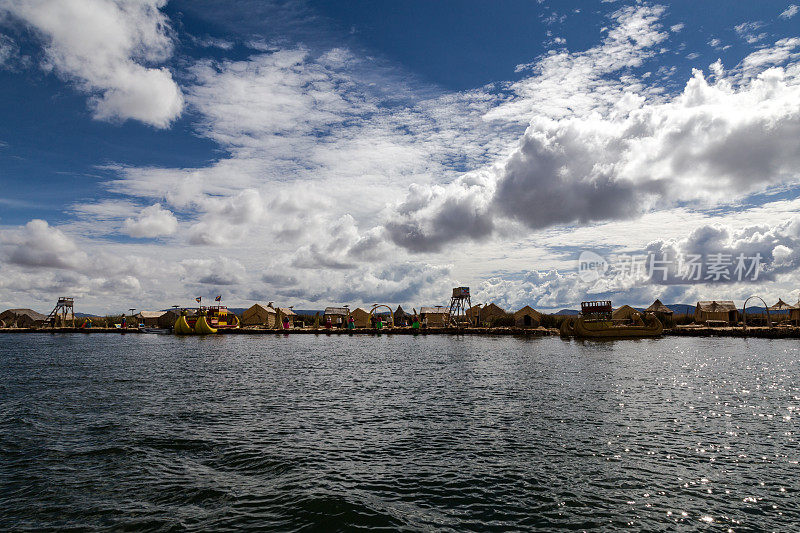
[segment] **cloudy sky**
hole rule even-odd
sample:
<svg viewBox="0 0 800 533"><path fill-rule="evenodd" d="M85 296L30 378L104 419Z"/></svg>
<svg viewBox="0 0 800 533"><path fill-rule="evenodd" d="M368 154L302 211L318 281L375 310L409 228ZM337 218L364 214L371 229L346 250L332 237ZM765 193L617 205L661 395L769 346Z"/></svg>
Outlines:
<svg viewBox="0 0 800 533"><path fill-rule="evenodd" d="M339 1L67 0L0 0L0 307L30 307L46 312L59 295L75 296L79 311L102 313L165 307L220 295L228 306L248 306L259 300L311 310L334 304L400 303L409 308L447 303L451 286L471 285L474 304L492 301L511 310L527 304L547 311L576 306L583 299L611 298L616 304L693 303L698 299L743 299L753 294L796 302L800 282L800 6L783 1L736 2L508 1ZM628 257L741 256L762 258L758 279L618 278L609 270L599 280L580 275L578 257L588 250L615 264Z"/></svg>

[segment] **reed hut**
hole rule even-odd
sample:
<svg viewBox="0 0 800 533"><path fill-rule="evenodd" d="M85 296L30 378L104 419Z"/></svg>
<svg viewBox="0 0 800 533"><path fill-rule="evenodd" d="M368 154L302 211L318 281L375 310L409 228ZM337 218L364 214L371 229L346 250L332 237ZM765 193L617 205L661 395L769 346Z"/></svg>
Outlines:
<svg viewBox="0 0 800 533"><path fill-rule="evenodd" d="M282 327L283 320L288 317L290 327L294 327L294 322L298 315L290 308L286 307L277 307L276 310L280 318L280 322L279 327Z"/></svg>
<svg viewBox="0 0 800 533"><path fill-rule="evenodd" d="M526 306L520 309L514 313L514 322L516 327L521 327L525 328L527 327L536 328L540 326L541 322L541 313L540 313L531 307L526 305Z"/></svg>
<svg viewBox="0 0 800 533"><path fill-rule="evenodd" d="M350 313L348 308L342 307L327 307L324 312L323 317L326 324L329 317L331 322L334 327L345 327L347 319Z"/></svg>
<svg viewBox="0 0 800 533"><path fill-rule="evenodd" d="M367 311L361 308L356 308L355 310L351 311L350 316L353 318L355 327L360 328L364 328L371 327L371 314Z"/></svg>
<svg viewBox="0 0 800 533"><path fill-rule="evenodd" d="M476 305L468 309L466 314L471 324L487 326L491 325L494 320L506 316L506 311L500 307L493 303L484 306Z"/></svg>
<svg viewBox="0 0 800 533"><path fill-rule="evenodd" d="M794 305L790 311L790 320L796 325L800 324L800 299L795 305Z"/></svg>
<svg viewBox="0 0 800 533"><path fill-rule="evenodd" d="M157 327L162 328L173 328L175 323L181 315L180 310L176 309L171 309L161 314L157 321Z"/></svg>
<svg viewBox="0 0 800 533"><path fill-rule="evenodd" d="M393 313L394 323L395 326L403 326L408 325L412 317L402 309L402 306L398 305L397 310Z"/></svg>
<svg viewBox="0 0 800 533"><path fill-rule="evenodd" d="M9 327L23 328L40 327L45 323L47 316L27 308L19 308L17 309L9 309L1 313L0 314L0 319Z"/></svg>
<svg viewBox="0 0 800 533"><path fill-rule="evenodd" d="M633 307L627 305L623 305L616 310L612 312L612 320L632 320L634 317L634 315L640 315L641 313Z"/></svg>
<svg viewBox="0 0 800 533"><path fill-rule="evenodd" d="M672 316L675 312L661 302L660 299L656 299L653 304L646 309L645 312L652 313L657 315Z"/></svg>
<svg viewBox="0 0 800 533"><path fill-rule="evenodd" d="M656 299L652 305L648 307L645 311L647 313L653 313L663 324L667 324L672 319L674 312L660 301L660 299Z"/></svg>
<svg viewBox="0 0 800 533"><path fill-rule="evenodd" d="M259 304L255 304L243 312L241 323L244 326L256 326L260 325L272 328L276 327L277 310L270 304L265 305Z"/></svg>
<svg viewBox="0 0 800 533"><path fill-rule="evenodd" d="M159 327L159 320L161 316L166 312L163 311L141 311L135 315L134 314L134 318L138 320L138 324L142 324L146 327Z"/></svg>
<svg viewBox="0 0 800 533"><path fill-rule="evenodd" d="M424 322L427 320L428 327L446 327L449 322L449 310L447 307L439 306L433 307L421 307L420 312L420 320Z"/></svg>
<svg viewBox="0 0 800 533"><path fill-rule="evenodd" d="M694 315L694 319L696 323L706 323L709 321L725 322L735 325L738 321L738 317L739 313L733 301L698 301L696 307Z"/></svg>
<svg viewBox="0 0 800 533"><path fill-rule="evenodd" d="M772 320L777 323L786 321L787 319L791 321L795 319L792 316L792 311L795 310L795 306L790 305L779 298L778 302L768 308L771 315Z"/></svg>
<svg viewBox="0 0 800 533"><path fill-rule="evenodd" d="M790 311L796 307L785 302L779 298L778 302L768 308L770 312L776 312L780 313L781 312L785 313Z"/></svg>

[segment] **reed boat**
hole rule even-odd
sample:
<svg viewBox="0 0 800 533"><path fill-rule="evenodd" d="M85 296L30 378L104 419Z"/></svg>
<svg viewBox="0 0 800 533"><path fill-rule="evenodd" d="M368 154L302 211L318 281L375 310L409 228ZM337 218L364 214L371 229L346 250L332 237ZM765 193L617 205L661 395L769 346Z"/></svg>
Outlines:
<svg viewBox="0 0 800 533"><path fill-rule="evenodd" d="M181 335L185 335L196 334L201 335L217 333L220 329L236 329L240 327L240 323L238 318L235 314L228 311L227 307L223 306L198 307L196 314L192 316L187 313L190 310L184 309L174 326L174 333Z"/></svg>
<svg viewBox="0 0 800 533"><path fill-rule="evenodd" d="M655 315L648 313L642 318L638 315L633 316L632 323L622 323L612 318L612 309L610 301L593 301L591 302L582 302L581 316L575 319L566 319L562 324L560 331L561 335L566 337L571 336L578 338L600 339L607 338L644 338L660 336L663 332L663 325Z"/></svg>

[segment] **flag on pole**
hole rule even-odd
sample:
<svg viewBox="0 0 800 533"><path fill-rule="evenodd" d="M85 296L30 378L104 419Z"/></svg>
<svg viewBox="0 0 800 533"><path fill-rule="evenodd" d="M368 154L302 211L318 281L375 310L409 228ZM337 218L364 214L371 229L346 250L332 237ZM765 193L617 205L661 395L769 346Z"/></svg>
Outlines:
<svg viewBox="0 0 800 533"><path fill-rule="evenodd" d="M202 299L202 297L197 297L195 298L196 302L200 303Z"/></svg>
<svg viewBox="0 0 800 533"><path fill-rule="evenodd" d="M221 297L222 299L221 295L218 295L215 299L215 301L220 302L221 302Z"/></svg>

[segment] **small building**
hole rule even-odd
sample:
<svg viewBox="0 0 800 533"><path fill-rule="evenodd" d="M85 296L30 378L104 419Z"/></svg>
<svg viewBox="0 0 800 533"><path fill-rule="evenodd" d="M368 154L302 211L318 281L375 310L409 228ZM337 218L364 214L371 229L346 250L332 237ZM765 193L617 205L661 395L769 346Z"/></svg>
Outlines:
<svg viewBox="0 0 800 533"><path fill-rule="evenodd" d="M176 309L171 309L162 313L159 317L157 321L157 327L162 328L173 328L175 323L181 315L180 310Z"/></svg>
<svg viewBox="0 0 800 533"><path fill-rule="evenodd" d="M446 327L449 322L449 308L441 306L436 306L434 307L421 307L420 312L420 319L423 323L427 323L428 327Z"/></svg>
<svg viewBox="0 0 800 533"><path fill-rule="evenodd" d="M541 322L541 313L540 313L531 307L526 305L526 306L520 309L514 313L514 322L516 327L527 327L536 328L540 326Z"/></svg>
<svg viewBox="0 0 800 533"><path fill-rule="evenodd" d="M490 326L495 319L503 317L508 313L494 303L489 304L484 306L476 305L468 309L466 313L470 323L479 326Z"/></svg>
<svg viewBox="0 0 800 533"><path fill-rule="evenodd" d="M626 305L624 305L612 312L612 320L632 320L635 315L640 315L641 313L633 307Z"/></svg>
<svg viewBox="0 0 800 533"><path fill-rule="evenodd" d="M43 326L47 318L47 316L27 308L20 308L16 309L8 309L0 314L0 318L6 327L15 328L24 328L39 327Z"/></svg>
<svg viewBox="0 0 800 533"><path fill-rule="evenodd" d="M698 301L696 307L694 315L694 319L696 323L704 323L711 321L726 322L730 324L736 324L738 321L738 311L733 301Z"/></svg>
<svg viewBox="0 0 800 533"><path fill-rule="evenodd" d="M795 306L790 305L779 298L778 302L768 308L771 316L770 317L773 323L784 323L788 320L793 321L792 311L795 310Z"/></svg>
<svg viewBox="0 0 800 533"><path fill-rule="evenodd" d="M289 323L290 327L294 327L294 322L298 315L290 308L286 307L277 307L275 309L279 318L279 327L283 327L282 326L284 319L288 318Z"/></svg>
<svg viewBox="0 0 800 533"><path fill-rule="evenodd" d="M241 325L246 326L265 326L269 328L275 327L276 323L277 310L270 303L265 305L259 304L254 304L243 312L242 316Z"/></svg>
<svg viewBox="0 0 800 533"><path fill-rule="evenodd" d="M412 317L402 309L402 306L398 305L398 306L394 313L393 312L394 325L399 327L406 326L410 322Z"/></svg>
<svg viewBox="0 0 800 533"><path fill-rule="evenodd" d="M350 316L353 318L355 327L360 328L372 327L371 320L372 317L370 313L365 310L361 308L356 308L355 310L351 311Z"/></svg>
<svg viewBox="0 0 800 533"><path fill-rule="evenodd" d="M779 298L778 302L768 308L771 313L787 314L796 307L785 302Z"/></svg>
<svg viewBox="0 0 800 533"><path fill-rule="evenodd" d="M794 305L790 311L790 320L796 325L800 324L800 299L795 305Z"/></svg>
<svg viewBox="0 0 800 533"><path fill-rule="evenodd" d="M350 314L349 309L344 307L327 307L324 312L323 319L323 323L326 323L330 317L331 323L334 327L345 327L346 325L347 318Z"/></svg>
<svg viewBox="0 0 800 533"><path fill-rule="evenodd" d="M658 317L659 319L664 318L668 318L673 316L673 311L661 302L660 299L656 299L653 304L646 309L645 312L652 313Z"/></svg>
<svg viewBox="0 0 800 533"><path fill-rule="evenodd" d="M138 324L142 324L146 327L159 327L159 320L161 316L166 312L163 311L141 311L135 315L134 314L134 318L138 320Z"/></svg>

